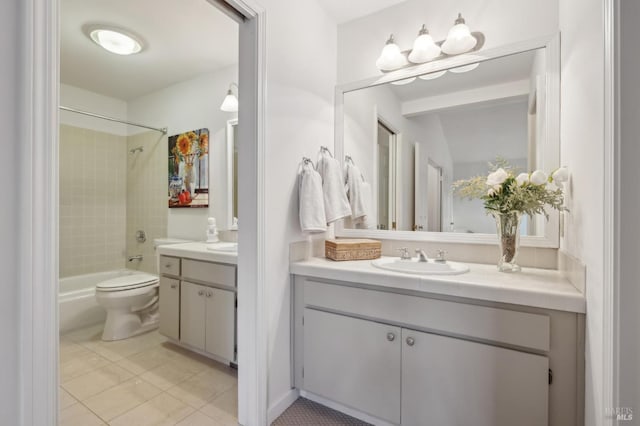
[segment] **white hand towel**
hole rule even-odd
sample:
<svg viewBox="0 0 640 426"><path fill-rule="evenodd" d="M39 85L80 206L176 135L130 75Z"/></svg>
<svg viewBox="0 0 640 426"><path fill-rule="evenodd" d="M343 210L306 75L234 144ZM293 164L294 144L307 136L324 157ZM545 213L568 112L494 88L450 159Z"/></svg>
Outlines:
<svg viewBox="0 0 640 426"><path fill-rule="evenodd" d="M299 210L300 224L303 232L324 232L327 228L327 223L325 214L323 188L322 185L322 179L318 172L314 170L311 164L303 164L300 172L298 176L299 192Z"/></svg>
<svg viewBox="0 0 640 426"><path fill-rule="evenodd" d="M375 229L375 218L373 214L372 193L372 188L370 184L365 181L360 186L362 200L366 214L360 220L361 222L357 228L364 229Z"/></svg>
<svg viewBox="0 0 640 426"><path fill-rule="evenodd" d="M322 153L318 161L317 169L322 178L322 183L324 198L325 215L328 224L351 215L351 209L345 191L344 182L341 165L338 161L326 153Z"/></svg>
<svg viewBox="0 0 640 426"><path fill-rule="evenodd" d="M356 220L365 216L368 214L364 201L362 187L364 180L360 171L354 164L347 162L346 167L346 190L352 213L351 215L352 219Z"/></svg>

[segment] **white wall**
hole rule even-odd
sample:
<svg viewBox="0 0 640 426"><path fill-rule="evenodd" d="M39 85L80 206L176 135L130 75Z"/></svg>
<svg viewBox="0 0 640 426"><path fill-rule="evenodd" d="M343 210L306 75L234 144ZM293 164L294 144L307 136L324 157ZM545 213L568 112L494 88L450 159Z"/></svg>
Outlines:
<svg viewBox="0 0 640 426"><path fill-rule="evenodd" d="M341 84L381 74L375 67L375 61L390 33L394 34L397 42L402 49L409 49L422 24L426 24L435 40L444 39L458 12L462 13L471 30L483 32L486 36L485 49L535 37L552 34L558 31L558 0L487 0L483 1L471 0L457 0L453 3L440 0L409 0L395 6L351 22L340 25L338 29L338 80Z"/></svg>
<svg viewBox="0 0 640 426"><path fill-rule="evenodd" d="M602 2L598 0L561 0L560 5L560 28L562 33L561 138L561 163L569 168L571 175L566 198L570 213L565 214L565 231L560 246L587 265L586 290L587 313L586 320L586 404L585 425L597 425L603 421L603 310L603 175L604 99Z"/></svg>
<svg viewBox="0 0 640 426"><path fill-rule="evenodd" d="M266 11L267 92L266 97L266 159L265 204L267 228L265 238L267 250L265 254L266 284L265 290L268 321L268 406L272 416L291 394L290 311L289 243L306 239L299 226L296 177L297 167L303 156L315 158L321 145L333 146L334 89L336 82L336 24L319 5L316 0L301 0L293 2L284 2L280 0L260 0Z"/></svg>
<svg viewBox="0 0 640 426"><path fill-rule="evenodd" d="M128 120L148 125L168 128L168 136L195 129L208 128L210 132L210 170L209 209L168 209L168 236L172 237L199 240L204 240L207 224L207 217L212 216L217 219L218 227L223 230L226 225L226 189L227 185L226 164L226 122L237 117L237 113L226 113L219 109L230 83L238 81L238 66L232 66L179 83L128 102ZM146 130L133 128L129 131L137 133Z"/></svg>
<svg viewBox="0 0 640 426"><path fill-rule="evenodd" d="M19 288L19 262L16 245L19 240L18 225L20 216L26 212L19 212L19 202L5 202L0 209L0 266L3 276L0 286L2 293L0 300L0 387L0 417L3 423L15 425L19 424L19 404L20 384L18 375L19 371ZM20 44L18 37L21 18L19 8L21 0L5 0L0 3L0 50L4 58L0 63L0 114L0 126L3 130L3 165L0 169L0 180L11 185L16 185L16 177L20 175L18 168L21 136L19 127L20 83Z"/></svg>
<svg viewBox="0 0 640 426"><path fill-rule="evenodd" d="M127 103L119 99L102 95L86 90L66 84L60 84L60 105L119 119L127 120ZM66 111L60 111L60 123L69 125L122 136L126 136L128 132L127 126L122 124Z"/></svg>

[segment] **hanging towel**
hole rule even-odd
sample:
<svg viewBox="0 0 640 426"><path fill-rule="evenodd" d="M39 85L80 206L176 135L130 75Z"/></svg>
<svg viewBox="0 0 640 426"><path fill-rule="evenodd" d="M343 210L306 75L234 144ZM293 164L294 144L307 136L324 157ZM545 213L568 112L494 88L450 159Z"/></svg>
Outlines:
<svg viewBox="0 0 640 426"><path fill-rule="evenodd" d="M310 163L303 163L298 176L299 196L299 214L302 231L307 232L324 232L327 228L327 224L325 214L322 183L322 179L317 171L313 167Z"/></svg>
<svg viewBox="0 0 640 426"><path fill-rule="evenodd" d="M351 213L351 218L356 221L361 218L368 215L363 195L362 186L365 183L362 174L356 165L350 162L346 162L346 190L352 214Z"/></svg>
<svg viewBox="0 0 640 426"><path fill-rule="evenodd" d="M375 229L375 219L372 214L373 210L372 197L372 187L368 182L364 181L360 186L362 202L364 206L365 216L361 217L356 225L356 228L361 229Z"/></svg>
<svg viewBox="0 0 640 426"><path fill-rule="evenodd" d="M341 165L338 161L325 151L322 151L317 166L317 170L322 178L322 186L324 197L324 206L326 219L328 224L351 215L351 209L346 195Z"/></svg>

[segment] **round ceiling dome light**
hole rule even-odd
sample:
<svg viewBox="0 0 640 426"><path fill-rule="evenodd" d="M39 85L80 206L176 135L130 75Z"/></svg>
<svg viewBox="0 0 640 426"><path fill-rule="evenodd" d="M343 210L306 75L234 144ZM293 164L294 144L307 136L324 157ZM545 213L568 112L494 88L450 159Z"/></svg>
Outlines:
<svg viewBox="0 0 640 426"><path fill-rule="evenodd" d="M127 31L117 28L105 26L92 26L85 29L85 31L92 41L109 52L120 55L130 55L138 53L143 50L143 44L140 38Z"/></svg>

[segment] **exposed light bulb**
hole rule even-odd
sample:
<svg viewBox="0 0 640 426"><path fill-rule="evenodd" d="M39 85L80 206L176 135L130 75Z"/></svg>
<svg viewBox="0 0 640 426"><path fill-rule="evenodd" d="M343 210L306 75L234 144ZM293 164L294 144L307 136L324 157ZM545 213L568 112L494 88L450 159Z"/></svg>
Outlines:
<svg viewBox="0 0 640 426"><path fill-rule="evenodd" d="M479 63L473 63L471 64L462 66L449 69L450 72L457 73L463 73L471 71L475 69L479 66Z"/></svg>
<svg viewBox="0 0 640 426"><path fill-rule="evenodd" d="M447 71L448 70L444 70L440 71L427 74L421 75L419 77L420 79L425 80L433 80L438 78L444 75Z"/></svg>
<svg viewBox="0 0 640 426"><path fill-rule="evenodd" d="M392 34L387 41L376 63L377 68L382 71L392 71L403 67L408 64L406 57L402 53L397 45Z"/></svg>
<svg viewBox="0 0 640 426"><path fill-rule="evenodd" d="M418 34L418 36L414 41L413 47L408 57L410 62L418 64L427 62L432 60L441 55L441 49L434 41L424 24Z"/></svg>
<svg viewBox="0 0 640 426"><path fill-rule="evenodd" d="M443 52L449 55L455 55L464 53L469 51L475 47L477 43L477 39L473 37L461 14L459 13L454 25L449 31L446 39L441 47Z"/></svg>
<svg viewBox="0 0 640 426"><path fill-rule="evenodd" d="M415 81L416 79L416 77L412 77L408 78L391 82L391 84L396 85L404 85L409 84Z"/></svg>

